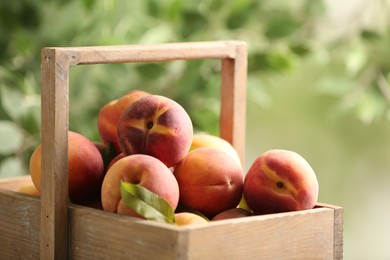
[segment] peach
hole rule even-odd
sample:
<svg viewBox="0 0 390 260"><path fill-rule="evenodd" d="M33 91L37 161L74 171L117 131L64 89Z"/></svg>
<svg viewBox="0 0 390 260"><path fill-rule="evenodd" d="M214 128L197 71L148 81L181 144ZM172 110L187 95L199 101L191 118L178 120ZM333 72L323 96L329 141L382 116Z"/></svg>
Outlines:
<svg viewBox="0 0 390 260"><path fill-rule="evenodd" d="M254 215L253 214L253 213L247 210L240 208L233 208L224 211L218 214L211 219L213 221L228 219L245 217Z"/></svg>
<svg viewBox="0 0 390 260"><path fill-rule="evenodd" d="M263 214L283 212L299 210L310 209L314 207L318 199L319 186L316 175L312 168L309 164L302 156L295 152L287 150L278 149L274 149L261 154L253 163L246 174L244 182L244 196L248 206L256 214Z"/></svg>
<svg viewBox="0 0 390 260"><path fill-rule="evenodd" d="M212 148L198 148L188 153L186 157L179 163L175 166L174 173L179 185L180 191L180 205L196 210L210 218L227 209L236 207L239 203L242 195L243 187L243 171L240 165L226 153L220 150Z"/></svg>
<svg viewBox="0 0 390 260"><path fill-rule="evenodd" d="M17 191L17 192L34 196L35 197L40 197L40 193L37 189L33 183L29 183L31 184L26 184L20 187Z"/></svg>
<svg viewBox="0 0 390 260"><path fill-rule="evenodd" d="M194 133L192 144L190 150L194 150L195 149L205 147L219 149L227 153L228 154L241 165L242 165L240 158L236 150L235 149L229 142L222 138L218 136L213 135L206 133L196 133L195 135Z"/></svg>
<svg viewBox="0 0 390 260"><path fill-rule="evenodd" d="M193 134L193 129L191 120L189 116L182 106L171 99L163 96L153 95L148 95L136 101L123 112L118 124L118 133L119 143L122 149L122 152L128 155L135 154L145 154L153 156L160 160L169 167L173 166L182 160L188 152L191 145Z"/></svg>
<svg viewBox="0 0 390 260"><path fill-rule="evenodd" d="M166 200L171 206L175 210L178 204L179 196L179 189L178 184L173 174L166 165L152 156L140 154L135 154L124 157L111 165L105 176L102 186L101 195L102 206L105 211L107 211L130 216L141 217L123 202L120 191L120 185L121 181L134 184L137 184L145 188Z"/></svg>
<svg viewBox="0 0 390 260"><path fill-rule="evenodd" d="M105 144L111 143L114 146L117 153L121 152L120 146L118 142L117 130L117 126L120 118L124 110L135 101L144 96L149 95L147 92L139 90L134 90L129 92L125 95L106 104L100 109L98 114L97 123L98 129L100 136Z"/></svg>
<svg viewBox="0 0 390 260"><path fill-rule="evenodd" d="M208 223L208 220L201 216L191 212L181 212L179 213L175 213L175 224L179 226L183 226L199 224L203 224Z"/></svg>
<svg viewBox="0 0 390 260"><path fill-rule="evenodd" d="M96 145L83 135L70 131L68 133L68 176L69 198L74 203L82 204L95 199L99 197L100 190L104 175L104 166L102 157ZM40 144L30 157L30 162L29 166L31 178L33 183L39 192L41 191L41 165L42 149Z"/></svg>

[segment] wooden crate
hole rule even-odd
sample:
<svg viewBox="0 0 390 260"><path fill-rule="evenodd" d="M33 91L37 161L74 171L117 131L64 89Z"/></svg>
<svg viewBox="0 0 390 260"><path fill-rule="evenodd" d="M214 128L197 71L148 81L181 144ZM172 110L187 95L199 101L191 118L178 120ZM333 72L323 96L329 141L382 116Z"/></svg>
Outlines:
<svg viewBox="0 0 390 260"><path fill-rule="evenodd" d="M343 227L342 208L321 203L315 209L227 220L198 225L181 227L128 217L68 203L67 151L69 70L70 66L85 64L125 63L132 62L156 62L174 60L207 59L221 59L221 94L220 135L236 148L242 160L244 160L245 128L246 73L247 61L246 44L238 41L179 43L148 45L104 46L65 48L46 48L42 50L41 66L42 70L42 189L41 199L15 192L21 185L31 182L29 176L0 180L0 232L2 240L0 247L0 259L218 259L343 259Z"/></svg>

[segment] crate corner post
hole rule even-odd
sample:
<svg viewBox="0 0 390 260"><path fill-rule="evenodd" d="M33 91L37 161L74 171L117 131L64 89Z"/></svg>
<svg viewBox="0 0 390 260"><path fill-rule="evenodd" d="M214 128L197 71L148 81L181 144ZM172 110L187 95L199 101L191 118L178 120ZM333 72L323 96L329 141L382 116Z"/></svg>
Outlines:
<svg viewBox="0 0 390 260"><path fill-rule="evenodd" d="M41 259L67 259L68 225L68 147L69 112L69 100L68 96L69 88L69 68L71 64L69 57L66 52L56 48L44 48L41 52L41 81L42 86L41 101L41 114L42 118L41 127L42 160L41 193L41 207L40 250Z"/></svg>

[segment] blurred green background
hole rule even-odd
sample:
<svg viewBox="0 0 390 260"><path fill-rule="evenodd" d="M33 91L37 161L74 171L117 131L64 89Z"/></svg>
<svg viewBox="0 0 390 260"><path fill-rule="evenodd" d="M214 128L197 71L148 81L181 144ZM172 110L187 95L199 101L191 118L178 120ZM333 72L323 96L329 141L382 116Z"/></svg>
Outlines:
<svg viewBox="0 0 390 260"><path fill-rule="evenodd" d="M344 207L344 259L390 259L390 209L388 205L390 192L390 0L351 0L347 1L325 0L242 0L238 1L204 0L197 1L169 0L100 1L84 0L51 1L45 0L0 1L0 179L27 174L29 157L40 141L40 49L49 46L72 46L138 44L197 41L236 40L246 41L248 45L248 76L246 170L257 156L269 149L280 148L293 150L304 156L316 171L320 184L320 201ZM71 68L70 87L70 129L80 132L95 141L99 141L96 123L97 113L102 105L132 89L143 89L152 93L166 95L181 103L189 113L197 130L218 134L219 96L219 60L179 61L161 63L81 66Z"/></svg>

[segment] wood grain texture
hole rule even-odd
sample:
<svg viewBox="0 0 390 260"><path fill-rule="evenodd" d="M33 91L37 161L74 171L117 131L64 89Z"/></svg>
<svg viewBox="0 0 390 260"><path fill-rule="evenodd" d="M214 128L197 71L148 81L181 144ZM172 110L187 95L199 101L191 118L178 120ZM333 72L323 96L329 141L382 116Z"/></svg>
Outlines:
<svg viewBox="0 0 390 260"><path fill-rule="evenodd" d="M0 179L0 189L5 189L13 191L17 191L18 190L23 186L32 184L32 181L30 175L26 175L28 176L24 176L14 177L10 178Z"/></svg>
<svg viewBox="0 0 390 260"><path fill-rule="evenodd" d="M67 210L68 196L68 130L68 108L69 102L68 98L69 78L69 59L67 55L63 55L53 50L43 50L41 56L41 72L42 82L41 105L41 113L42 117L41 128L42 160L41 187L41 259L50 259L63 260L67 259L67 218L68 214Z"/></svg>
<svg viewBox="0 0 390 260"><path fill-rule="evenodd" d="M40 203L39 199L32 196L27 195L3 189L5 185L2 185L0 191L0 259L19 259L34 260L39 259L40 253L40 241L39 237L40 231ZM12 189L13 185L7 187L7 189ZM5 180L2 184L6 184Z"/></svg>
<svg viewBox="0 0 390 260"><path fill-rule="evenodd" d="M216 222L214 225L192 230L188 240L189 247L187 259L300 259L332 259L333 255L333 210L325 208L314 210L246 218L235 221L229 220L219 226Z"/></svg>
<svg viewBox="0 0 390 260"><path fill-rule="evenodd" d="M234 58L237 53L236 47L246 43L239 41L215 41L213 42L196 42L174 43L157 44L137 45L100 46L79 47L51 48L49 47L44 49L51 49L66 54L69 58L71 65L94 64L119 63L140 62L154 62L176 60L209 59L215 59Z"/></svg>
<svg viewBox="0 0 390 260"><path fill-rule="evenodd" d="M69 258L82 260L87 259L142 259L148 260L151 259L176 259L176 253L177 241L179 234L178 230L171 229L168 224L165 225L149 221L142 220L94 209L73 205L70 207L69 238Z"/></svg>
<svg viewBox="0 0 390 260"><path fill-rule="evenodd" d="M343 209L342 207L324 203L317 204L321 207L333 208L334 212L334 255L333 259L338 260L344 259L343 258L343 229Z"/></svg>
<svg viewBox="0 0 390 260"><path fill-rule="evenodd" d="M343 244L344 246L343 239L343 208L341 207L334 207L335 212L334 229L334 259L340 260L343 259Z"/></svg>
<svg viewBox="0 0 390 260"><path fill-rule="evenodd" d="M320 203L315 209L219 221L202 225L181 227L133 218L77 205L69 204L68 209L69 216L67 225L68 231L68 259L219 259L342 259L342 207ZM39 259L40 249L40 200L34 197L7 190L15 186L10 180L0 180L0 233L3 237L0 253L0 259Z"/></svg>
<svg viewBox="0 0 390 260"><path fill-rule="evenodd" d="M235 58L226 58L222 60L221 73L221 95L220 132L220 136L232 144L239 154L242 165L244 165L245 151L246 111L246 87L247 65L247 51L245 43L237 46Z"/></svg>

